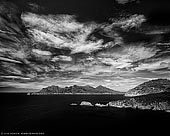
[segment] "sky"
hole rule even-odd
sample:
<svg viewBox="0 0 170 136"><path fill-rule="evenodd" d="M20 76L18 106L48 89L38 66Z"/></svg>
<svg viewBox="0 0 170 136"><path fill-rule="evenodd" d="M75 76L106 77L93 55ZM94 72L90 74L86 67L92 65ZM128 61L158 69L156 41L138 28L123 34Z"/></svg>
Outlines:
<svg viewBox="0 0 170 136"><path fill-rule="evenodd" d="M0 88L9 87L35 89L40 89L52 85L57 85L62 87L74 85L88 85L95 86L102 85L112 89L124 92L146 81L159 78L166 78L170 79L170 22L169 18L170 12L170 2L166 1L130 0L88 0L86 1L76 0L9 0L19 9L11 13L16 15L12 17L13 24L4 23L0 23ZM0 13L5 11L1 4L0 9ZM5 9L11 11L12 7L8 6ZM1 13L0 19L3 17Z"/></svg>

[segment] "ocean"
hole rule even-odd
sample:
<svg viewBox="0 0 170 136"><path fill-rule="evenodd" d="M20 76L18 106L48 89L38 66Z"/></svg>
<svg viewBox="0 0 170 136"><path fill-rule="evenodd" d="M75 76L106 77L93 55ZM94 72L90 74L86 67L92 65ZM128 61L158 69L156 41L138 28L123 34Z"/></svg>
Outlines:
<svg viewBox="0 0 170 136"><path fill-rule="evenodd" d="M161 132L161 134L168 132L169 125L170 121L170 113L166 113L162 111L138 110L140 109L106 107L84 106L78 105L83 101L87 101L93 104L97 103L106 104L111 101L115 100L119 100L125 97L121 95L29 95L29 96L24 93L19 94L17 93L0 93L0 103L2 116L1 114L0 119L0 130L1 134L9 132L14 133L19 133L23 132L28 133L33 133L46 134L50 135L62 133L63 134L69 133L69 135L73 134L77 134L79 135L84 134L88 134L92 132L96 134L106 134L112 133L127 134L129 133L136 134L135 131L145 134L146 131L153 132ZM74 106L73 106L69 104L74 103L79 104Z"/></svg>

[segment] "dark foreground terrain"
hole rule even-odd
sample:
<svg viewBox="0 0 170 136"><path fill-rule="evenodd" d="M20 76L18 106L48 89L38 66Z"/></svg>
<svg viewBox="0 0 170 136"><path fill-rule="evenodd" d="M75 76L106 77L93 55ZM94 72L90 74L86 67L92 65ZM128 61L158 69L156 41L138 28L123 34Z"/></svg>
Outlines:
<svg viewBox="0 0 170 136"><path fill-rule="evenodd" d="M127 108L102 107L76 106L71 106L70 103L75 103L80 104L81 101L88 101L93 104L98 103L105 104L111 101L124 99L124 96L120 95L43 95L34 95L28 96L25 94L0 94L0 104L1 108L0 125L1 125L0 130L2 132L43 132L46 134L57 134L61 133L62 135L67 133L72 134L79 134L77 135L86 134L91 134L92 132L96 134L105 134L110 133L114 134L119 133L119 135L124 134L131 134L135 135L138 133L142 133L144 134L149 132L152 133L158 132L162 134L168 132L169 125L170 121L170 114L163 111L159 111L143 110Z"/></svg>

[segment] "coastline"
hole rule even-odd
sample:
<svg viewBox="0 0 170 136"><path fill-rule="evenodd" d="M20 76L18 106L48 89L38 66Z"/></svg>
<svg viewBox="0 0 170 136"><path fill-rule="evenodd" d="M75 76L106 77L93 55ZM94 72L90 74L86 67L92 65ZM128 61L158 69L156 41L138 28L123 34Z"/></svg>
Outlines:
<svg viewBox="0 0 170 136"><path fill-rule="evenodd" d="M27 95L124 95L124 93L117 94L113 93L27 93Z"/></svg>

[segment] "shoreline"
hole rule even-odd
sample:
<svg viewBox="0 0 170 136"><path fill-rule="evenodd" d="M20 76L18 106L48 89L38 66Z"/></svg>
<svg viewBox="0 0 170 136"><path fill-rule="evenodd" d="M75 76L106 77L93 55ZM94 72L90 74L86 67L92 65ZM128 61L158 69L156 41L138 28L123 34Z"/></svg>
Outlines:
<svg viewBox="0 0 170 136"><path fill-rule="evenodd" d="M124 93L117 94L113 93L27 93L27 95L124 95Z"/></svg>

